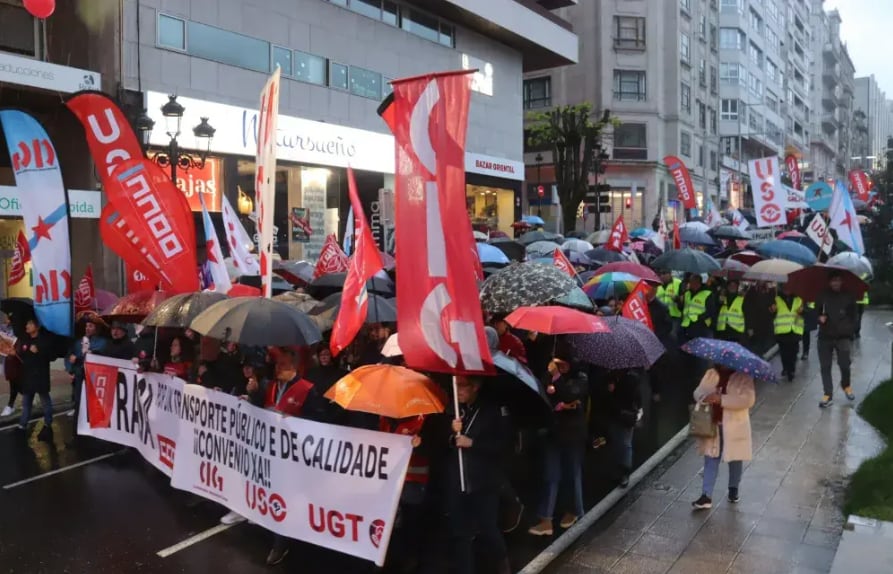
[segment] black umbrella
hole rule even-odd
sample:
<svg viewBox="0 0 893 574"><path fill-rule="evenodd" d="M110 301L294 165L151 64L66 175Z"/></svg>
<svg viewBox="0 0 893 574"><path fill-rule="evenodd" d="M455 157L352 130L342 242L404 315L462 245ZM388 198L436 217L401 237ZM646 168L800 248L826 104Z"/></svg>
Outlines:
<svg viewBox="0 0 893 574"><path fill-rule="evenodd" d="M215 304L228 298L223 293L207 292L195 292L176 295L159 303L143 321L142 325L157 327L188 328L193 319L206 309Z"/></svg>
<svg viewBox="0 0 893 574"><path fill-rule="evenodd" d="M553 265L537 263L515 263L492 275L483 283L480 294L482 307L492 313L509 313L522 306L529 306L542 304L562 296L578 287L575 280Z"/></svg>
<svg viewBox="0 0 893 574"><path fill-rule="evenodd" d="M497 369L497 376L485 378L482 390L507 407L512 414L513 423L521 427L533 427L540 428L548 425L553 415L553 408L543 385L530 370L516 359L498 350L499 336L493 327L485 327L487 339L494 365Z"/></svg>
<svg viewBox="0 0 893 574"><path fill-rule="evenodd" d="M342 290L344 285L347 273L341 272L324 275L312 281L307 288L308 292L315 297L320 299ZM376 277L369 280L366 285L368 293L374 293L382 295L389 296L394 294L394 282L389 278Z"/></svg>
<svg viewBox="0 0 893 574"><path fill-rule="evenodd" d="M518 262L524 261L526 254L526 249L524 245L516 241L507 240L496 242L491 240L490 244L502 251L510 260Z"/></svg>
<svg viewBox="0 0 893 574"><path fill-rule="evenodd" d="M190 325L191 329L199 333L216 339L235 342L242 345L267 347L266 346L312 345L322 340L322 335L318 326L304 313L285 303L257 297L239 297L222 301L211 306L195 318Z"/></svg>
<svg viewBox="0 0 893 574"><path fill-rule="evenodd" d="M271 283L272 285L272 292L274 295L283 293L293 291L294 287L288 281L277 275L273 275ZM235 281L239 284L246 285L260 289L262 286L262 281L260 275L242 275Z"/></svg>
<svg viewBox="0 0 893 574"><path fill-rule="evenodd" d="M542 241L549 240L549 236L541 230L535 230L523 234L518 240L521 244L528 245L537 241Z"/></svg>
<svg viewBox="0 0 893 574"><path fill-rule="evenodd" d="M368 293L368 308L365 323L369 324L378 323L397 323L397 317L396 300L383 297L384 296ZM322 305L310 312L310 315L317 315L331 311L333 317L337 315L340 310L343 292L339 292L331 295L322 301Z"/></svg>
<svg viewBox="0 0 893 574"><path fill-rule="evenodd" d="M566 236L567 239L583 239L585 240L588 235L586 232L574 230L567 233Z"/></svg>
<svg viewBox="0 0 893 574"><path fill-rule="evenodd" d="M737 227L730 225L721 225L709 231L712 236L719 239L739 240L747 240L751 239L751 235L747 231L743 231Z"/></svg>
<svg viewBox="0 0 893 574"><path fill-rule="evenodd" d="M585 256L592 261L601 265L614 262L629 261L622 253L602 247L598 247L584 253Z"/></svg>
<svg viewBox="0 0 893 574"><path fill-rule="evenodd" d="M714 258L703 252L688 248L678 250L670 251L656 258L652 263L652 268L659 270L666 270L679 271L698 274L705 273L710 273L721 268L720 264Z"/></svg>
<svg viewBox="0 0 893 574"><path fill-rule="evenodd" d="M30 319L35 318L34 304L32 299L28 298L14 297L0 300L0 311L7 314L14 326L20 326L23 328L25 323Z"/></svg>

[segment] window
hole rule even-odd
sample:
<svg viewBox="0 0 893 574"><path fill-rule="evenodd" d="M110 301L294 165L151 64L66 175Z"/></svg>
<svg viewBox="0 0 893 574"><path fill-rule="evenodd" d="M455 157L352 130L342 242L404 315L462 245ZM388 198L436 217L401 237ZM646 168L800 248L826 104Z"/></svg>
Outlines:
<svg viewBox="0 0 893 574"><path fill-rule="evenodd" d="M742 14L744 13L744 4L745 0L720 0L720 7L721 11L726 12L738 12Z"/></svg>
<svg viewBox="0 0 893 574"><path fill-rule="evenodd" d="M750 13L749 24L751 31L755 32L757 35L762 36L763 32L763 24L762 20L758 14L751 8Z"/></svg>
<svg viewBox="0 0 893 574"><path fill-rule="evenodd" d="M615 99L630 101L644 101L646 98L646 75L644 71L626 70L614 70L613 90Z"/></svg>
<svg viewBox="0 0 893 574"><path fill-rule="evenodd" d="M402 13L401 26L404 30L434 42L440 42L440 29L438 19L413 9L403 8Z"/></svg>
<svg viewBox="0 0 893 574"><path fill-rule="evenodd" d="M717 132L717 113L715 109L711 107L708 107L708 112L710 127L710 131L711 135L715 135Z"/></svg>
<svg viewBox="0 0 893 574"><path fill-rule="evenodd" d="M697 103L698 113L698 120L699 126L702 130L706 130L707 122L707 118L706 105L699 100Z"/></svg>
<svg viewBox="0 0 893 574"><path fill-rule="evenodd" d="M445 23L441 23L440 26L439 43L447 47L454 47L455 43L455 30L452 26Z"/></svg>
<svg viewBox="0 0 893 574"><path fill-rule="evenodd" d="M774 22L778 22L778 8L774 0L765 0L764 4L765 6L765 13L770 21Z"/></svg>
<svg viewBox="0 0 893 574"><path fill-rule="evenodd" d="M707 22L706 15L701 15L699 19L698 28L698 36L701 41L706 41L707 37Z"/></svg>
<svg viewBox="0 0 893 574"><path fill-rule="evenodd" d="M327 79L327 63L325 58L318 56L295 50L293 62L294 64L294 77L299 80L318 85L326 85Z"/></svg>
<svg viewBox="0 0 893 574"><path fill-rule="evenodd" d="M767 108L774 112L778 113L778 100L776 96L767 90L765 100Z"/></svg>
<svg viewBox="0 0 893 574"><path fill-rule="evenodd" d="M281 74L288 76L292 76L292 53L289 49L278 46L274 46L272 52L272 70L278 65L281 69Z"/></svg>
<svg viewBox="0 0 893 574"><path fill-rule="evenodd" d="M160 13L158 16L157 42L159 46L180 50L186 50L185 33L185 21L180 19L171 17ZM3 14L3 20L6 22L5 8L0 4L0 14ZM10 25L9 29L13 29Z"/></svg>
<svg viewBox="0 0 893 574"><path fill-rule="evenodd" d="M738 119L738 99L723 99L721 102L721 119L724 121L733 120L733 121Z"/></svg>
<svg viewBox="0 0 893 574"><path fill-rule="evenodd" d="M710 92L713 96L718 94L718 79L717 81L718 75L717 68L714 66L710 66Z"/></svg>
<svg viewBox="0 0 893 574"><path fill-rule="evenodd" d="M619 48L632 49L644 49L645 45L645 17L636 17L614 16L614 23L615 30L614 37L614 45Z"/></svg>
<svg viewBox="0 0 893 574"><path fill-rule="evenodd" d="M348 66L330 61L329 64L329 86L337 89L348 90L349 85L348 78Z"/></svg>
<svg viewBox="0 0 893 574"><path fill-rule="evenodd" d="M707 78L706 59L701 58L699 62L698 71L699 83L700 87L705 88L707 87Z"/></svg>
<svg viewBox="0 0 893 574"><path fill-rule="evenodd" d="M624 123L614 129L613 142L613 159L624 160L647 160L647 149L646 124Z"/></svg>
<svg viewBox="0 0 893 574"><path fill-rule="evenodd" d="M682 62L687 63L690 61L691 52L690 43L690 39L688 35L684 33L680 33L680 57Z"/></svg>
<svg viewBox="0 0 893 574"><path fill-rule="evenodd" d="M709 154L710 160L709 166L712 171L716 171L718 169L717 160L718 160L717 153L716 151L711 150Z"/></svg>
<svg viewBox="0 0 893 574"><path fill-rule="evenodd" d="M717 51L718 39L717 27L714 25L710 25L709 45L712 51Z"/></svg>
<svg viewBox="0 0 893 574"><path fill-rule="evenodd" d="M743 31L737 28L732 28L722 27L719 32L720 36L719 37L720 47L723 49L730 49L744 51L745 49L745 39L746 37Z"/></svg>
<svg viewBox="0 0 893 574"><path fill-rule="evenodd" d="M762 135L763 129L763 117L758 113L752 110L749 116L749 127L751 135Z"/></svg>
<svg viewBox="0 0 893 574"><path fill-rule="evenodd" d="M681 98L681 107L682 111L691 114L691 93L690 86L686 83L682 81L680 90Z"/></svg>
<svg viewBox="0 0 893 574"><path fill-rule="evenodd" d="M189 20L187 24L187 34L188 40L187 53L194 56L226 64L266 73L270 72L270 44L264 41Z"/></svg>
<svg viewBox="0 0 893 574"><path fill-rule="evenodd" d="M376 100L381 100L382 96L382 79L381 74L355 66L350 66L349 74L350 88L350 92L355 95Z"/></svg>
<svg viewBox="0 0 893 574"><path fill-rule="evenodd" d="M381 0L351 0L349 5L350 9L365 16L376 19L381 19L382 15L381 8Z"/></svg>
<svg viewBox="0 0 893 574"><path fill-rule="evenodd" d="M776 33L767 27L765 30L766 45L768 50L774 53L778 52L780 45L779 39Z"/></svg>
<svg viewBox="0 0 893 574"><path fill-rule="evenodd" d="M748 82L748 87L750 92L754 97L759 99L762 98L763 90L763 86L762 82L758 77L754 75L750 75Z"/></svg>
<svg viewBox="0 0 893 574"><path fill-rule="evenodd" d="M524 109L535 109L551 106L551 77L542 77L524 80L523 85L523 105Z"/></svg>
<svg viewBox="0 0 893 574"><path fill-rule="evenodd" d="M390 25L395 26L399 25L399 8L397 4L389 0L384 0L382 7L382 21Z"/></svg>
<svg viewBox="0 0 893 574"><path fill-rule="evenodd" d="M754 44L750 43L748 47L749 58L752 63L761 70L763 69L763 55L761 50Z"/></svg>
<svg viewBox="0 0 893 574"><path fill-rule="evenodd" d="M704 165L704 146L700 144L698 146L698 150L697 163L698 167L703 167Z"/></svg>
<svg viewBox="0 0 893 574"><path fill-rule="evenodd" d="M682 131L680 134L680 150L681 154L687 157L691 157L691 136L689 132Z"/></svg>
<svg viewBox="0 0 893 574"><path fill-rule="evenodd" d="M680 7L684 10L688 12L690 12L690 0L680 0Z"/></svg>
<svg viewBox="0 0 893 574"><path fill-rule="evenodd" d="M720 62L720 81L725 84L747 86L747 82L748 74L745 66L737 63L732 63Z"/></svg>

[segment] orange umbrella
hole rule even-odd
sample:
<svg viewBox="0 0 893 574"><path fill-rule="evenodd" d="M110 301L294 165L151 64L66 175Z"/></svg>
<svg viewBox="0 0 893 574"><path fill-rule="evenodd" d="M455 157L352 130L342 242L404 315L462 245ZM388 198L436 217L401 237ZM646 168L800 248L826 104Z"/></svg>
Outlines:
<svg viewBox="0 0 893 574"><path fill-rule="evenodd" d="M446 399L445 393L428 377L404 367L382 364L361 366L337 381L324 395L347 410L365 412L396 419L443 412Z"/></svg>

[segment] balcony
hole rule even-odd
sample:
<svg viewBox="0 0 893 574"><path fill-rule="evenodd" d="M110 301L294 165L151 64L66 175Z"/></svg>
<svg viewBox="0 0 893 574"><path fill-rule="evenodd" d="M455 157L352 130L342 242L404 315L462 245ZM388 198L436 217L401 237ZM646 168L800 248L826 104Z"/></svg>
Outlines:
<svg viewBox="0 0 893 574"><path fill-rule="evenodd" d="M839 62L840 56L840 49L839 45L835 42L825 42L823 49L823 55L826 61L827 62L833 64Z"/></svg>
<svg viewBox="0 0 893 574"><path fill-rule="evenodd" d="M840 125L840 122L836 113L837 112L827 112L822 114L822 128L828 133L832 133L837 130Z"/></svg>

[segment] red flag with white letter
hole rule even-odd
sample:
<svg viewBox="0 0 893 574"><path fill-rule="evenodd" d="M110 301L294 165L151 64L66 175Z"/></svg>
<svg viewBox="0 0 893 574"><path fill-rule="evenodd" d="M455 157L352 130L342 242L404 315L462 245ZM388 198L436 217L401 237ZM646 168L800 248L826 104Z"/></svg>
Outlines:
<svg viewBox="0 0 893 574"><path fill-rule="evenodd" d="M148 159L132 159L119 163L106 183L106 191L109 202L121 216L146 252L146 259L156 263L165 290L175 293L195 292L200 289L199 280L195 271L197 267L195 226L191 209L185 196L180 192L162 169Z"/></svg>
<svg viewBox="0 0 893 574"><path fill-rule="evenodd" d="M330 348L332 355L336 356L349 345L361 328L366 319L368 310L368 298L366 283L379 271L383 269L383 263L365 216L358 194L352 169L348 167L348 185L349 195L354 214L354 232L355 242L353 254L350 258L347 274L344 285L340 308L332 330Z"/></svg>
<svg viewBox="0 0 893 574"><path fill-rule="evenodd" d="M792 182L792 188L796 190L802 190L802 178L797 158L793 155L788 154L785 158L785 162Z"/></svg>
<svg viewBox="0 0 893 574"><path fill-rule="evenodd" d="M467 261L475 246L465 201L465 146L470 98L470 73L462 71L428 75L393 82L393 104L384 111L396 139L396 226L400 231L396 235L398 307L401 347L408 366L422 370L453 373L492 373L492 361L483 326L483 320L474 271Z"/></svg>
<svg viewBox="0 0 893 574"><path fill-rule="evenodd" d="M92 269L92 265L88 265L85 274L79 282L74 298L75 314L93 309L95 306L95 289Z"/></svg>
<svg viewBox="0 0 893 574"><path fill-rule="evenodd" d="M563 271L571 277L575 277L577 274L575 268L560 249L556 249L553 253L553 265Z"/></svg>
<svg viewBox="0 0 893 574"><path fill-rule="evenodd" d="M615 221L614 225L611 231L610 237L605 245L606 249L618 252L622 251L623 244L628 241L628 233L622 214Z"/></svg>
<svg viewBox="0 0 893 574"><path fill-rule="evenodd" d="M630 294L622 308L622 316L631 319L641 322L653 331L653 325L648 306L647 296L649 288L644 281L640 281Z"/></svg>
<svg viewBox="0 0 893 574"><path fill-rule="evenodd" d="M19 231L15 245L13 255L11 259L11 267L8 279L8 284L12 285L16 284L26 277L26 272L25 265L30 259L30 253L27 241L22 231Z"/></svg>
<svg viewBox="0 0 893 574"><path fill-rule="evenodd" d="M849 178L854 192L859 199L866 202L869 200L870 186L869 180L865 172L859 169L854 169L849 172Z"/></svg>
<svg viewBox="0 0 893 574"><path fill-rule="evenodd" d="M675 250L681 249L681 240L679 227L678 220L674 220L673 231L673 246Z"/></svg>
<svg viewBox="0 0 893 574"><path fill-rule="evenodd" d="M330 234L326 239L320 253L314 272L314 279L324 275L348 271L349 267L349 261L347 256L340 247L334 234Z"/></svg>
<svg viewBox="0 0 893 574"><path fill-rule="evenodd" d="M260 97L258 120L255 187L255 194L257 218L257 230L259 238L259 266L264 296L268 298L272 297L272 267L273 257L276 159L276 139L279 103L280 69L278 66L265 85Z"/></svg>
<svg viewBox="0 0 893 574"><path fill-rule="evenodd" d="M87 418L91 428L109 428L114 405L117 385L118 367L106 364L93 363L88 361L85 365L85 373L87 412Z"/></svg>
<svg viewBox="0 0 893 574"><path fill-rule="evenodd" d="M696 202L695 191L689 171L682 160L675 156L668 155L663 160L670 172L676 186L679 198L686 209L692 209L696 207Z"/></svg>

